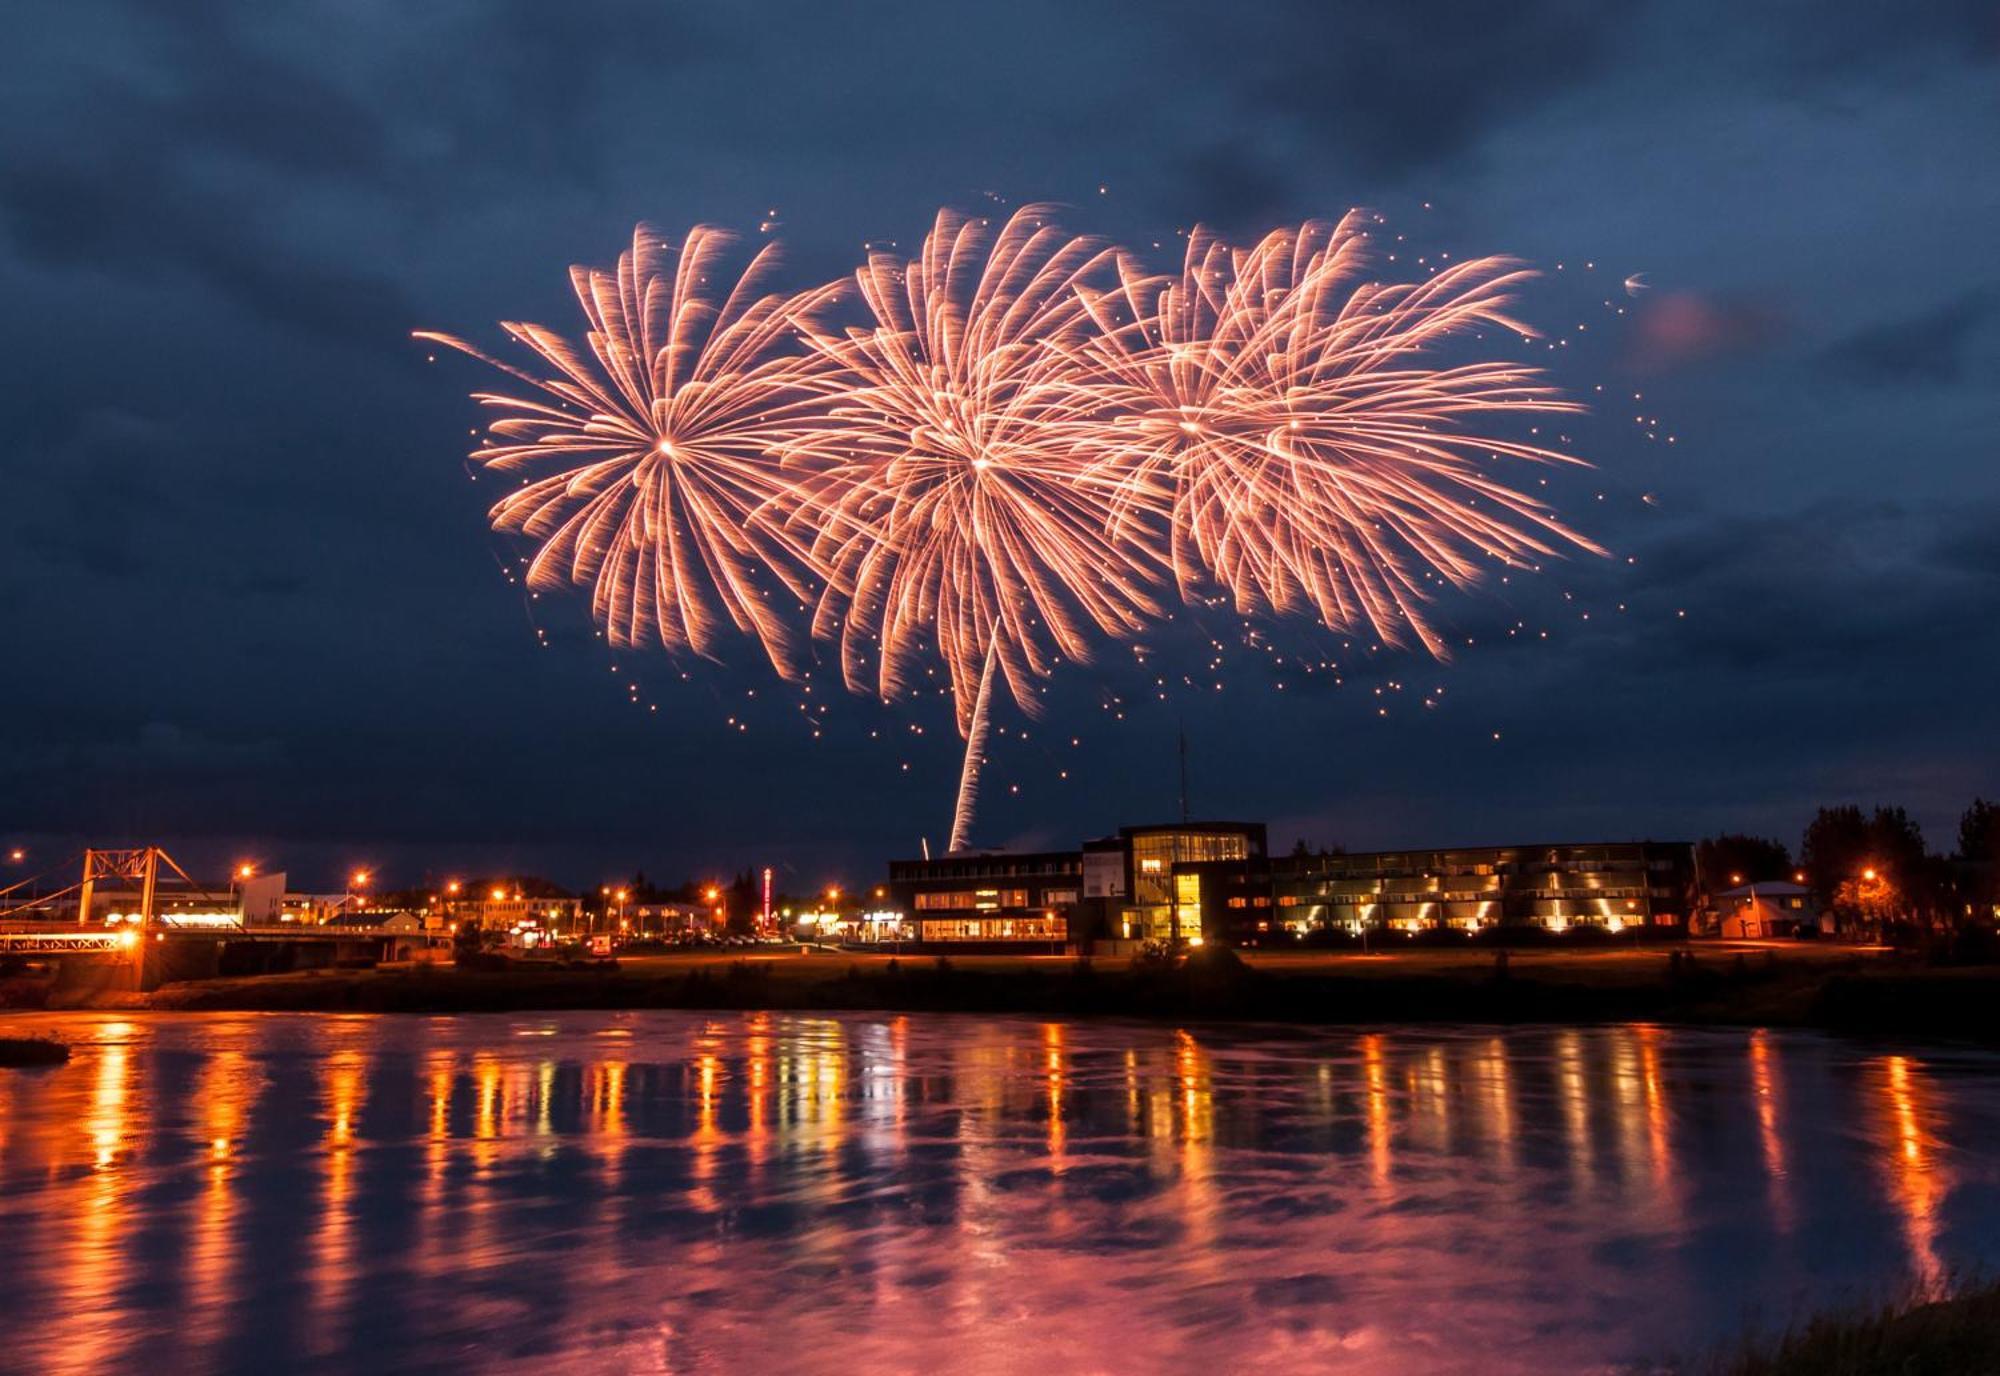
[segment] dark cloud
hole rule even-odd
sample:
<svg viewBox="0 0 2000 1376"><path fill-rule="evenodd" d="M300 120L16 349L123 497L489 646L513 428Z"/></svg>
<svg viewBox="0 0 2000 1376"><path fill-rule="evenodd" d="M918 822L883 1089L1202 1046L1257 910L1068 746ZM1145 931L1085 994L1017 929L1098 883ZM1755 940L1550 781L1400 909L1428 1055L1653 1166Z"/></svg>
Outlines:
<svg viewBox="0 0 2000 1376"><path fill-rule="evenodd" d="M1641 3L1144 5L678 7L641 0L380 7L78 0L21 17L0 57L0 276L16 327L0 344L10 465L0 516L0 592L18 665L0 684L0 832L186 839L224 858L251 837L295 867L534 863L576 880L639 862L663 872L779 861L813 880L933 841L957 769L945 718L844 702L822 741L799 729L797 703L753 670L606 654L573 599L525 600L481 519L493 485L465 481L473 365L425 362L405 332L429 324L487 338L503 316L575 328L563 268L611 260L637 220L754 226L777 207L795 282L844 274L868 237L914 245L936 207L1064 200L1077 227L1146 245L1200 219L1241 238L1303 215L1380 206L1409 251L1522 251L1551 269L1525 301L1556 381L1597 404L1574 428L1596 471L1553 475L1549 495L1619 557L1576 559L1440 602L1461 651L1449 667L1290 624L1272 642L1342 667L1306 683L1244 645L1236 618L1187 615L1157 639L1188 681L1163 703L1122 648L1054 677L1046 721L1007 723L983 806L992 835L1052 844L1177 809L1176 737L1187 730L1198 809L1280 817L1357 845L1745 826L1787 834L1818 795L1888 786L1937 817L2000 765L1980 687L1999 671L1992 391L1979 367L1996 298L1958 281L1967 250L2000 234L2000 212L1981 178L1916 172L1976 166L1995 141L1991 5ZM1831 290L1863 332L1831 339L1805 306ZM1615 284L1637 268L1659 288L1628 299ZM1211 676L1205 631L1232 651Z"/></svg>
<svg viewBox="0 0 2000 1376"><path fill-rule="evenodd" d="M34 260L114 280L190 279L245 312L349 342L383 344L406 330L415 312L400 286L362 265L314 261L316 247L288 242L264 223L269 210L253 188L226 174L206 177L183 164L176 123L135 112L122 128L111 129L96 148L13 155L0 173L0 209L16 247Z"/></svg>
<svg viewBox="0 0 2000 1376"><path fill-rule="evenodd" d="M1823 361L1839 376L1885 385L1913 382L1954 382L1963 375L1966 349L1974 336L2000 313L2000 288L1979 287L1933 310L1863 329L1834 344L1822 354Z"/></svg>
<svg viewBox="0 0 2000 1376"><path fill-rule="evenodd" d="M1212 145L1190 154L1179 163L1179 175L1162 209L1171 217L1200 222L1222 232L1254 239L1262 231L1290 217L1293 189L1288 179L1268 162L1254 141L1245 140Z"/></svg>
<svg viewBox="0 0 2000 1376"><path fill-rule="evenodd" d="M1497 125L1529 115L1554 96L1595 78L1625 20L1618 11L1578 0L1544 0L1504 6L1465 0L1418 5L1338 6L1302 1L1247 20L1260 56L1249 63L1245 92L1252 107L1295 126L1310 144L1372 176L1402 175L1462 152Z"/></svg>

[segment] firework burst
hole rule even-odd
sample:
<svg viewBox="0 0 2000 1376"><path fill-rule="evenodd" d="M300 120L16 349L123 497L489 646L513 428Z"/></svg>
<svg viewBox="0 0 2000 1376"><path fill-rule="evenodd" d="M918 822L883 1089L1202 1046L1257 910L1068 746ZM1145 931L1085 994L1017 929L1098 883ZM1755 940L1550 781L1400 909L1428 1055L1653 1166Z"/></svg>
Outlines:
<svg viewBox="0 0 2000 1376"><path fill-rule="evenodd" d="M1111 263L1112 251L1054 228L1044 207L1027 206L994 231L987 221L941 211L916 260L875 253L856 276L871 322L864 327L809 335L831 397L825 425L791 444L787 458L803 475L789 528L815 531L812 564L826 582L814 618L815 635L836 640L847 685L892 700L908 690L915 667L935 655L946 669L966 750L951 848L965 844L993 696L1001 685L1020 708L1036 711L1038 683L1060 658L1087 659L1092 635L1135 634L1159 611L1148 591L1161 569L1154 551L1139 542L1108 538L1117 485L1066 441L1081 394L1069 372L1086 320L1080 288Z"/></svg>
<svg viewBox="0 0 2000 1376"><path fill-rule="evenodd" d="M698 226L677 250L642 225L614 271L571 270L588 329L580 347L535 324L503 325L532 361L517 367L446 334L420 334L493 364L523 388L475 395L497 414L473 460L522 483L489 512L495 529L534 541L529 587L588 586L608 639L713 657L731 629L755 640L782 676L798 672L806 638L833 643L847 687L895 702L941 663L966 745L949 848L966 845L993 707L1001 692L1031 715L1056 664L1088 658L1094 640L1134 636L1160 616L1163 596L1204 604L1220 589L1242 614L1295 614L1446 655L1425 611L1439 588L1470 586L1491 563L1520 566L1573 549L1604 551L1494 473L1502 460L1574 464L1572 455L1491 433L1497 419L1578 411L1531 367L1488 359L1440 364L1447 343L1484 332L1532 335L1510 312L1527 272L1508 259L1476 258L1401 284L1371 280L1361 218L1276 231L1244 250L1197 229L1177 275L1152 276L1118 251L1056 229L1046 207L1026 206L1001 223L941 211L917 258L874 252L856 275L862 317L849 329L828 322L844 283L790 295L765 291L775 249L759 251L734 282L723 273L728 237Z"/></svg>
<svg viewBox="0 0 2000 1376"><path fill-rule="evenodd" d="M1446 648L1424 613L1439 582L1467 587L1489 561L1520 565L1570 547L1603 551L1557 521L1544 504L1497 481L1487 467L1497 457L1570 464L1571 456L1466 428L1472 417L1577 411L1529 367L1493 361L1440 368L1424 359L1447 339L1481 329L1532 333L1508 314L1514 289L1530 275L1504 258L1471 259L1412 284L1365 282L1367 234L1353 217L1273 232L1245 252L1199 230L1191 235L1179 276L1150 277L1123 258L1116 287L1079 289L1092 326L1070 361L1085 397L1067 409L1068 436L1101 481L1118 491L1114 539L1163 538L1184 597L1219 584L1243 614L1309 612L1337 631L1366 627L1392 645L1413 636L1441 659Z"/></svg>
<svg viewBox="0 0 2000 1376"><path fill-rule="evenodd" d="M489 472L523 475L522 485L490 508L493 528L537 543L526 574L530 589L590 586L595 615L612 645L659 644L713 658L729 628L755 639L781 675L794 673L798 651L790 621L771 599L788 594L794 607L815 593L802 550L765 516L787 483L777 453L810 422L822 395L811 386L819 361L795 346L799 323L810 322L829 298L830 287L791 296L762 292L776 260L775 244L762 248L732 284L725 273L730 235L698 225L677 250L643 225L613 272L573 267L571 281L588 326L582 349L540 325L503 321L505 332L534 357L531 366L515 366L448 334L418 334L481 359L523 384L527 391L475 393L475 400L499 413L472 459Z"/></svg>

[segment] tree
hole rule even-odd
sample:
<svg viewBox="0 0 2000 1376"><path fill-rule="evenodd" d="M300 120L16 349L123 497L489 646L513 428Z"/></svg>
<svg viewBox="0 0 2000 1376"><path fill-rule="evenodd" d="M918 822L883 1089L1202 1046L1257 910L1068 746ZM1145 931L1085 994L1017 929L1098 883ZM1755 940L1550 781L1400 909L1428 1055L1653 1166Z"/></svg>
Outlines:
<svg viewBox="0 0 2000 1376"><path fill-rule="evenodd" d="M1940 865L1927 853L1920 828L1902 807L1878 806L1866 817L1856 805L1820 809L1803 837L1802 858L1815 899L1851 920L1879 922L1885 904L1891 917L1921 916L1934 919L1947 905Z"/></svg>
<svg viewBox="0 0 2000 1376"><path fill-rule="evenodd" d="M1831 906L1841 885L1856 877L1865 868L1871 843L1868 821L1858 806L1842 805L1837 807L1819 809L1803 835L1800 859L1816 902L1823 908Z"/></svg>
<svg viewBox="0 0 2000 1376"><path fill-rule="evenodd" d="M749 934L755 931L755 920L761 908L761 897L755 877L750 870L743 870L736 875L727 888L728 926L731 932L737 934Z"/></svg>
<svg viewBox="0 0 2000 1376"><path fill-rule="evenodd" d="M1957 858L1968 862L1993 864L2000 863L2000 805L1977 796L1962 815L1959 826Z"/></svg>
<svg viewBox="0 0 2000 1376"><path fill-rule="evenodd" d="M1782 843L1765 838L1739 834L1725 834L1699 841L1696 850L1696 867L1701 882L1711 893L1742 884L1791 879L1795 871L1789 851Z"/></svg>
<svg viewBox="0 0 2000 1376"><path fill-rule="evenodd" d="M1897 919L1906 909L1906 899L1885 873L1871 868L1852 878L1845 880L1837 887L1834 899L1834 910L1878 930Z"/></svg>
<svg viewBox="0 0 2000 1376"><path fill-rule="evenodd" d="M1961 862L1962 896L1965 904L1990 918L2000 901L2000 805L1976 797L1960 819L1957 858Z"/></svg>

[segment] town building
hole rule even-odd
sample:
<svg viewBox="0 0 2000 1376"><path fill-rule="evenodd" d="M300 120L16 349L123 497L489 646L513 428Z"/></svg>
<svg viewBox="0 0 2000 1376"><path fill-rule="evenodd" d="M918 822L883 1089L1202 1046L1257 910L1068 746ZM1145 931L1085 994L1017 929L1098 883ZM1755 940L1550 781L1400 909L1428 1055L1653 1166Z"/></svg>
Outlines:
<svg viewBox="0 0 2000 1376"><path fill-rule="evenodd" d="M1693 848L1690 843L1635 841L1293 855L1271 864L1269 915L1226 905L1240 894L1224 894L1220 925L1230 939L1241 941L1277 931L1302 936L1315 932L1462 930L1470 934L1494 926L1562 931L1585 926L1615 933L1633 926L1684 927L1695 903Z"/></svg>
<svg viewBox="0 0 2000 1376"><path fill-rule="evenodd" d="M1087 842L1077 850L1028 853L972 852L927 859L891 861L886 889L888 908L905 916L897 935L928 948L1086 949L1100 942L1162 940L1199 933L1198 900L1176 869L1207 864L1247 864L1264 856L1266 828L1260 823L1190 822L1126 827L1114 835Z"/></svg>
<svg viewBox="0 0 2000 1376"><path fill-rule="evenodd" d="M1268 854L1264 823L1198 821L1126 827L1071 851L1025 853L981 852L890 862L885 918L902 917L894 936L922 947L1115 951L1147 942L1221 942L1247 946L1289 944L1323 933L1459 931L1469 934L1496 927L1550 931L1685 927L1696 904L1693 846L1683 842L1595 842L1381 852Z"/></svg>
<svg viewBox="0 0 2000 1376"><path fill-rule="evenodd" d="M1082 857L1079 851L1025 853L971 852L930 859L891 861L886 888L891 907L905 915L901 931L918 944L968 950L979 947L1062 951L1072 940L1070 923L1082 896Z"/></svg>
<svg viewBox="0 0 2000 1376"><path fill-rule="evenodd" d="M1821 916L1809 887L1794 882L1760 881L1737 886L1714 895L1718 934L1725 939L1756 939L1816 934L1822 930L1832 933L1831 913Z"/></svg>

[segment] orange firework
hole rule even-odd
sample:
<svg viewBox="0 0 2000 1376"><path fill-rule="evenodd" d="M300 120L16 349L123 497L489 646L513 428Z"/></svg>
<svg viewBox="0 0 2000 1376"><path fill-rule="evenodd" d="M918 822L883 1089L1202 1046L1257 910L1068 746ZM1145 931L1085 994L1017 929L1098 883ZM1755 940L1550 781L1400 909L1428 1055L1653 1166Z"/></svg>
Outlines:
<svg viewBox="0 0 2000 1376"><path fill-rule="evenodd" d="M1184 596L1219 583L1242 613L1310 611L1335 630L1369 627L1387 643L1401 644L1407 631L1442 659L1445 645L1425 618L1424 605L1440 582L1467 587L1488 559L1516 565L1570 546L1603 551L1556 520L1545 505L1488 475L1492 458L1575 463L1561 453L1464 429L1467 418L1513 412L1576 412L1533 368L1496 361L1437 367L1423 357L1447 338L1485 327L1531 333L1508 315L1512 290L1529 275L1507 259L1462 262L1415 283L1364 282L1366 234L1355 215L1273 232L1249 251L1236 251L1200 229L1191 235L1180 275L1151 278L1121 259L1118 287L1081 289L1094 329L1074 353L1074 375L1087 398L1071 408L1070 440L1102 479L1121 490L1114 535L1163 534Z"/></svg>
<svg viewBox="0 0 2000 1376"><path fill-rule="evenodd" d="M727 626L755 638L781 674L794 672L794 637L773 595L800 603L814 594L801 549L763 515L787 480L777 452L808 424L821 402L810 382L820 366L815 356L795 348L797 329L829 300L831 287L791 296L761 293L776 258L775 244L760 250L732 286L723 275L730 237L697 225L677 251L643 225L613 272L573 267L571 281L589 327L584 350L537 324L502 322L506 333L532 353L546 374L505 363L450 335L418 333L494 365L533 390L525 394L478 393L474 399L500 412L472 458L489 471L524 474L521 485L488 512L494 529L538 542L526 574L529 588L590 585L595 614L613 645L660 644L714 658Z"/></svg>
<svg viewBox="0 0 2000 1376"><path fill-rule="evenodd" d="M892 699L907 689L913 667L933 653L943 660L967 745L951 848L964 845L997 674L1016 704L1033 712L1037 681L1062 657L1085 659L1092 634L1134 634L1159 610L1145 590L1162 568L1152 549L1106 536L1117 487L1066 440L1078 398L1070 362L1087 324L1079 287L1110 263L1112 252L1052 227L1046 208L1028 205L993 232L987 221L941 211L916 260L876 252L856 277L873 322L863 328L809 334L830 398L825 426L801 436L788 452L804 476L789 528L816 531L812 561L826 583L813 623L816 635L839 639L843 673L850 687Z"/></svg>

